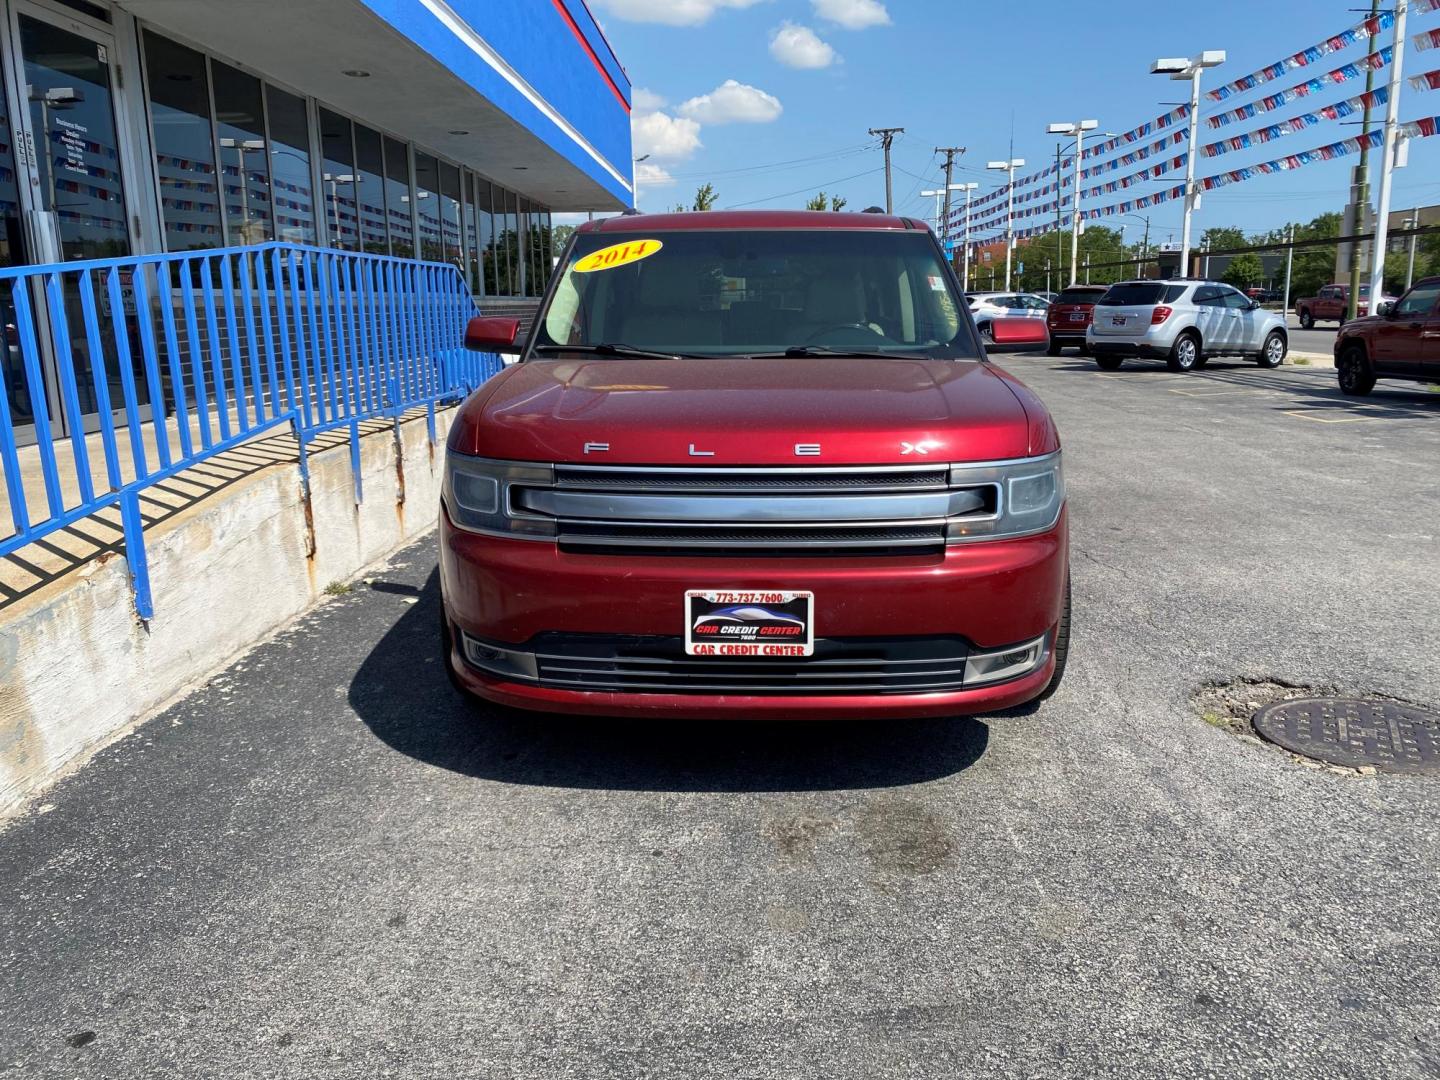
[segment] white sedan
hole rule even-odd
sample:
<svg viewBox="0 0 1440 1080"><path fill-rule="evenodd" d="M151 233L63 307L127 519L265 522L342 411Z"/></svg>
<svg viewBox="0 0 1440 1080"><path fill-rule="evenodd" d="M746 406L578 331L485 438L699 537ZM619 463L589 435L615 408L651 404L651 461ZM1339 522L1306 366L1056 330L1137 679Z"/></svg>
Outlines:
<svg viewBox="0 0 1440 1080"><path fill-rule="evenodd" d="M994 318L1045 318L1049 304L1044 298L1028 293L987 292L966 294L970 309L980 333L988 340L993 340L990 325Z"/></svg>

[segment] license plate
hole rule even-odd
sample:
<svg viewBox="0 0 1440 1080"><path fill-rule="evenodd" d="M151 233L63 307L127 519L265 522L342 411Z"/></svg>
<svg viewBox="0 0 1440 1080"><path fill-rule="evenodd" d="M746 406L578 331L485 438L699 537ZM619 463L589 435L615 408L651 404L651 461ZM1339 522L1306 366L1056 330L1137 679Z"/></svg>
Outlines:
<svg viewBox="0 0 1440 1080"><path fill-rule="evenodd" d="M1069 316L1069 321L1074 322L1083 322L1086 316L1082 313L1071 313Z"/></svg>
<svg viewBox="0 0 1440 1080"><path fill-rule="evenodd" d="M690 590L685 593L685 652L691 656L754 657L809 656L813 654L813 593L808 591L736 591Z"/></svg>
<svg viewBox="0 0 1440 1080"><path fill-rule="evenodd" d="M1126 325L1127 319L1125 316L1118 316L1118 315L1111 318L1112 325L1122 327Z"/></svg>

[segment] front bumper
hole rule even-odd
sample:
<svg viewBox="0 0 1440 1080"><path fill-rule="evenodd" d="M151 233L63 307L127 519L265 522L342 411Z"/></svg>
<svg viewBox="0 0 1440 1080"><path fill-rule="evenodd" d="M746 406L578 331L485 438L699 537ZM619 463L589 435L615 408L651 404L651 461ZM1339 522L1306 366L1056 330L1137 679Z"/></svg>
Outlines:
<svg viewBox="0 0 1440 1080"><path fill-rule="evenodd" d="M1068 573L1067 519L1064 510L1052 530L1026 538L955 545L936 555L829 558L720 558L574 554L544 542L481 536L455 528L442 511L440 521L441 578L445 615L456 643L449 660L458 680L472 693L497 703L527 709L593 715L639 715L712 720L745 716L797 719L948 716L1005 709L1034 698L1047 686L1054 669L1054 633L1060 619ZM910 639L926 636L962 638L976 650L997 649L1048 634L1044 665L1012 681L936 692L769 694L592 691L496 676L472 668L459 653L461 634L521 650L543 634L673 636L683 629L682 598L687 588L726 590L812 590L816 596L814 617L817 639Z"/></svg>

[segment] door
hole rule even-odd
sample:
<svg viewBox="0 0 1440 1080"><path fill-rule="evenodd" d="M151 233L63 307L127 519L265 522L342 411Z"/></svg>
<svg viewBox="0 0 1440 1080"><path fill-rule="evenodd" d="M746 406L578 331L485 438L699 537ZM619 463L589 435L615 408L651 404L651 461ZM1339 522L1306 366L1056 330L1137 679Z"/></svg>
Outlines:
<svg viewBox="0 0 1440 1080"><path fill-rule="evenodd" d="M1218 286L1202 286L1197 288L1193 300L1196 310L1196 327L1201 336L1203 351L1208 355L1228 350L1235 333L1232 323L1232 313L1226 305L1225 294L1228 290Z"/></svg>
<svg viewBox="0 0 1440 1080"><path fill-rule="evenodd" d="M21 131L25 159L19 172L29 262L42 264L130 256L133 250L123 165L130 149L117 122L113 38L105 28L26 0L13 0L10 13L12 37L17 46L11 85L17 96L11 112ZM51 321L68 329L82 417L66 417L58 399L53 347L45 333L39 332L52 428L66 434L78 424L94 428L96 401L91 357L75 275L64 276L63 311L50 315L37 287L33 295L38 332ZM131 302L112 312L103 279L95 279L106 380L115 409L124 401L113 341L112 319L136 320ZM148 405L148 388L142 376L136 380L137 405ZM129 279L122 281L122 295L130 297Z"/></svg>
<svg viewBox="0 0 1440 1080"><path fill-rule="evenodd" d="M1259 352L1262 346L1261 333L1264 326L1266 313L1249 298L1233 288L1228 288L1223 295L1231 325L1230 347L1236 351L1245 352Z"/></svg>
<svg viewBox="0 0 1440 1080"><path fill-rule="evenodd" d="M1397 301L1390 314L1379 321L1372 336L1372 361L1377 374L1419 379L1428 369L1428 350L1435 340L1428 337L1440 292L1440 282L1417 285Z"/></svg>

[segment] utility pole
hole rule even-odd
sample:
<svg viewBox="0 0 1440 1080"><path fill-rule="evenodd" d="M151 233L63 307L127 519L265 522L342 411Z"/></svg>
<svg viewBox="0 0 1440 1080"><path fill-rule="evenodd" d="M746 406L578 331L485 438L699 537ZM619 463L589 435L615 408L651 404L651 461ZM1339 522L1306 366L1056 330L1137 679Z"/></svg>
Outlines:
<svg viewBox="0 0 1440 1080"><path fill-rule="evenodd" d="M886 206L887 215L893 213L893 196L891 158L891 150L894 136L899 133L903 133L905 129L900 127L868 129L868 135L881 137L884 159Z"/></svg>
<svg viewBox="0 0 1440 1080"><path fill-rule="evenodd" d="M1287 233L1287 250L1284 294L1282 302L1282 316L1288 317L1290 301L1294 243L1294 227L1293 223L1288 226Z"/></svg>
<svg viewBox="0 0 1440 1080"><path fill-rule="evenodd" d="M1405 287L1405 291L1409 290L1413 283L1416 252L1417 234L1412 232L1409 239L1408 263ZM1420 218L1419 207L1412 209L1411 217L1406 226L1412 230L1420 228Z"/></svg>
<svg viewBox="0 0 1440 1080"><path fill-rule="evenodd" d="M1377 202L1372 257L1369 312L1375 313L1384 293L1384 265L1386 256L1393 177L1399 128L1398 112L1402 83L1402 70L1406 44L1405 31L1409 0L1394 0L1394 21L1393 58L1390 72L1389 95L1382 147L1381 171Z"/></svg>
<svg viewBox="0 0 1440 1080"><path fill-rule="evenodd" d="M1369 149L1367 144L1362 143L1352 191L1355 212L1353 224L1347 231L1353 235L1365 232L1364 216L1370 200L1368 163L1369 159ZM1346 304L1346 322L1356 319L1361 275L1360 244L1352 241L1349 247L1349 286ZM1367 103L1363 111L1362 136L1368 136L1371 130L1371 106ZM1368 95L1373 90L1375 73L1373 68L1366 71L1365 91ZM1372 18L1378 14L1380 0L1372 0L1371 13Z"/></svg>
<svg viewBox="0 0 1440 1080"><path fill-rule="evenodd" d="M1148 215L1145 219L1145 230L1142 242L1142 271L1140 275L1141 279L1147 279L1148 267L1144 265L1148 262L1148 257L1149 251L1148 240L1150 228L1150 221Z"/></svg>
<svg viewBox="0 0 1440 1080"><path fill-rule="evenodd" d="M945 176L942 225L941 223L941 236L942 242L948 238L951 203L951 194L953 167L955 157L966 152L966 147L936 147L934 153L942 153L946 155L944 168Z"/></svg>

